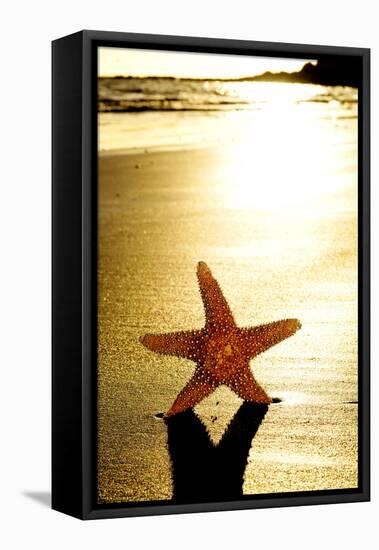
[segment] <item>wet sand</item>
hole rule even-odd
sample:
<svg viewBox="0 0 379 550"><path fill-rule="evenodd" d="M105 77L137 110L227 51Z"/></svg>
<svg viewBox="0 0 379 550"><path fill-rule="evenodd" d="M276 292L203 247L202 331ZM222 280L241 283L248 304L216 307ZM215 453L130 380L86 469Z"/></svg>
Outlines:
<svg viewBox="0 0 379 550"><path fill-rule="evenodd" d="M328 176L335 186L323 185L303 194L300 168L294 170L295 192L284 165L279 197L254 177L254 165L248 151L231 147L152 152L143 154L109 153L99 156L99 501L103 503L171 499L175 488L177 499L184 498L183 471L195 482L205 469L185 459L190 455L218 464L219 485L225 484L225 498L238 496L238 483L245 494L349 488L357 487L357 301L356 284L357 249L355 144L349 149L335 147L335 165ZM197 261L206 261L222 288L239 326L251 326L290 317L301 319L302 329L294 336L265 352L250 363L256 378L270 395L279 399L263 412L247 406L225 386L220 388L191 412L167 425L157 414L168 409L195 369L191 361L154 354L139 344L139 336L149 332L169 332L202 327L205 319L196 277ZM208 443L208 436L215 444L226 434L227 456L219 459ZM237 461L234 486L226 483L228 459ZM317 162L310 171L317 176Z"/></svg>

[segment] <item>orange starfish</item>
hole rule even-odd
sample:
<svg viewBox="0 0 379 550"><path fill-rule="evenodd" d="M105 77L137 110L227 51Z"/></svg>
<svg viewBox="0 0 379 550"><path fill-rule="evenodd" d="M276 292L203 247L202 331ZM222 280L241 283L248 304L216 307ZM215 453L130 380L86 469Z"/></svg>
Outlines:
<svg viewBox="0 0 379 550"><path fill-rule="evenodd" d="M192 377L177 397L170 409L164 416L172 416L193 407L222 384L229 386L236 394L244 400L265 404L272 403L271 399L256 381L249 366L249 361L272 346L292 335L302 326L298 319L287 319L249 328L240 328L236 325L231 311L218 283L205 262L198 262L197 274L202 298L204 304L206 321L204 329L166 334L148 334L140 339L141 343L150 350L163 354L172 355L192 360L198 365Z"/></svg>

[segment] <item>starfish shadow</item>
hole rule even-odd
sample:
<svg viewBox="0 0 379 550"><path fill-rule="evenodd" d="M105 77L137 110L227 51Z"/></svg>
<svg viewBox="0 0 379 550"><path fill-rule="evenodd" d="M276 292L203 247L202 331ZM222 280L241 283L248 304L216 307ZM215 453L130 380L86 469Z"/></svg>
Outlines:
<svg viewBox="0 0 379 550"><path fill-rule="evenodd" d="M258 430L268 409L268 405L256 404L245 401L238 410L225 431L218 445L214 445L210 439L205 426L192 409L165 419L168 431L168 446L171 462L171 468L173 487L173 500L180 502L214 501L238 499L243 495L243 478L252 441Z"/></svg>

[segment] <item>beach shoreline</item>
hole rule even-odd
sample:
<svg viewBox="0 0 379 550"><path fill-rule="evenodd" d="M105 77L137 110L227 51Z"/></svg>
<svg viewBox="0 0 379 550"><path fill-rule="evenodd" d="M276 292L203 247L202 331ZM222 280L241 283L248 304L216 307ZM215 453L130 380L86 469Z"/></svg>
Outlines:
<svg viewBox="0 0 379 550"><path fill-rule="evenodd" d="M299 207L295 209L286 195L274 202L270 190L264 195L255 195L258 158L251 158L251 150L227 146L160 151L99 153L99 278L98 387L99 391L98 472L99 503L163 500L172 499L173 489L167 426L156 414L167 410L194 370L193 362L151 353L138 342L142 334L202 328L205 319L195 273L198 260L206 261L223 289L239 326L250 326L290 317L300 318L303 328L294 336L256 358L250 365L257 379L270 394L283 400L270 406L255 435L248 454L243 484L244 495L352 488L357 487L357 440L356 225L350 157L340 154L336 172L346 174L330 196L322 185L310 198L297 187L291 192ZM223 386L194 409L214 444L218 442L243 402Z"/></svg>

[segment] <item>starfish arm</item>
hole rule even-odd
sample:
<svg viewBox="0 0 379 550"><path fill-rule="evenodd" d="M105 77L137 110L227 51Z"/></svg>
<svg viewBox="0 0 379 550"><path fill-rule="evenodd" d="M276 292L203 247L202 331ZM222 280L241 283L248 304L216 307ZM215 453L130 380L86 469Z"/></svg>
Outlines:
<svg viewBox="0 0 379 550"><path fill-rule="evenodd" d="M198 264L197 273L201 295L204 306L206 318L206 325L222 325L231 326L235 325L234 319L231 311L218 283L205 262L199 262Z"/></svg>
<svg viewBox="0 0 379 550"><path fill-rule="evenodd" d="M140 338L140 342L148 349L155 352L167 355L172 355L184 358L196 360L197 358L198 352L201 347L202 339L203 336L202 331L188 331L184 332L177 332L165 334L147 334Z"/></svg>
<svg viewBox="0 0 379 550"><path fill-rule="evenodd" d="M166 418L182 412L193 407L206 397L212 393L217 386L217 384L210 378L205 375L201 370L197 369L192 377L187 384L179 394L170 409L165 415Z"/></svg>
<svg viewBox="0 0 379 550"><path fill-rule="evenodd" d="M256 381L247 363L246 366L240 369L237 375L236 375L228 382L228 386L240 397L244 400L262 404L269 404L273 401Z"/></svg>
<svg viewBox="0 0 379 550"><path fill-rule="evenodd" d="M278 321L250 328L245 328L239 329L239 333L241 340L241 344L248 357L251 358L267 350L272 346L293 335L301 326L300 321L296 319L287 319Z"/></svg>

